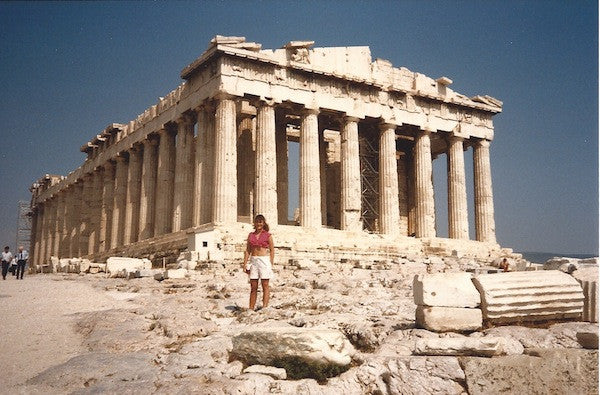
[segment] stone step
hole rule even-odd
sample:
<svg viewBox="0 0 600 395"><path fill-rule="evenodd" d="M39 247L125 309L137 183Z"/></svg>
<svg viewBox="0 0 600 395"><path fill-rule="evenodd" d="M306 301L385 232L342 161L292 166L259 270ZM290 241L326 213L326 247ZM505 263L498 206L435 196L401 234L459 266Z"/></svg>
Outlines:
<svg viewBox="0 0 600 395"><path fill-rule="evenodd" d="M472 280L482 296L482 309L484 321L493 324L526 321L546 321L570 319L579 319L583 311L584 296L580 284L571 276L559 271L517 272L494 274L486 274L477 276Z"/></svg>

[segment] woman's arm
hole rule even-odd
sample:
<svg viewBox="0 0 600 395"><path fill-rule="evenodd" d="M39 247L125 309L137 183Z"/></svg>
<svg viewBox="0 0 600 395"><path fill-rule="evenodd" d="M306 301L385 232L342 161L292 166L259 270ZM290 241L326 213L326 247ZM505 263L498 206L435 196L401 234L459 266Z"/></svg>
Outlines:
<svg viewBox="0 0 600 395"><path fill-rule="evenodd" d="M246 248L244 252L244 259L242 265L242 270L245 272L247 272L246 267L247 262L250 255L250 246L248 242Z"/></svg>
<svg viewBox="0 0 600 395"><path fill-rule="evenodd" d="M272 235L270 235L269 238L269 242L270 258L271 264L274 264L274 245Z"/></svg>

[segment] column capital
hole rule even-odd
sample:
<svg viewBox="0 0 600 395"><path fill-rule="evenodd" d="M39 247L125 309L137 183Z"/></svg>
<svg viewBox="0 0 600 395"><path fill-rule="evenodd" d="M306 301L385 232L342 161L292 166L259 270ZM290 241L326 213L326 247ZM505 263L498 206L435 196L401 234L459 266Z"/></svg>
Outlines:
<svg viewBox="0 0 600 395"><path fill-rule="evenodd" d="M128 150L129 153L136 153L141 151L143 146L143 144L142 142L138 142L133 144L132 144Z"/></svg>
<svg viewBox="0 0 600 395"><path fill-rule="evenodd" d="M182 113L178 118L177 116L176 123L178 124L189 125L193 124L196 120L195 111L190 111L192 112L186 112Z"/></svg>
<svg viewBox="0 0 600 395"><path fill-rule="evenodd" d="M238 98L238 96L236 96L230 93L223 91L219 91L213 95L212 98L219 100L233 100Z"/></svg>
<svg viewBox="0 0 600 395"><path fill-rule="evenodd" d="M447 137L447 141L450 142L460 142L464 141L464 137L457 135L453 134L449 134Z"/></svg>
<svg viewBox="0 0 600 395"><path fill-rule="evenodd" d="M475 145L481 146L479 147L489 148L491 143L489 140L483 139L479 139L475 140Z"/></svg>
<svg viewBox="0 0 600 395"><path fill-rule="evenodd" d="M342 120L345 122L359 122L361 118L360 118L357 116L345 114L342 115Z"/></svg>
<svg viewBox="0 0 600 395"><path fill-rule="evenodd" d="M196 117L198 113L206 111L206 112L215 111L216 107L213 100L205 100L193 109L192 111L196 113Z"/></svg>
<svg viewBox="0 0 600 395"><path fill-rule="evenodd" d="M393 123L382 121L384 122L379 123L379 125L378 126L380 131L384 131L390 129L394 129L394 132L397 127L397 125Z"/></svg>
<svg viewBox="0 0 600 395"><path fill-rule="evenodd" d="M121 151L123 152L119 152L116 156L112 158L115 162L123 162L127 160L127 152L125 151Z"/></svg>
<svg viewBox="0 0 600 395"><path fill-rule="evenodd" d="M320 110L317 108L312 108L304 107L301 111L303 115L318 115L320 114Z"/></svg>

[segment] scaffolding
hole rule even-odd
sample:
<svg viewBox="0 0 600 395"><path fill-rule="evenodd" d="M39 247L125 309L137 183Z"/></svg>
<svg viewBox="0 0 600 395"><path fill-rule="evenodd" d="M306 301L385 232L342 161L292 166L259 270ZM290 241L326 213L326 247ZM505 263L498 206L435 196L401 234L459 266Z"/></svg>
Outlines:
<svg viewBox="0 0 600 395"><path fill-rule="evenodd" d="M366 128L362 130L359 128L359 152L361 179L362 194L361 211L361 218L364 230L373 233L379 233L379 227L378 221L379 215L379 162L378 137L377 130L372 128Z"/></svg>
<svg viewBox="0 0 600 395"><path fill-rule="evenodd" d="M18 212L17 229L15 249L22 245L28 252L30 249L31 234L32 222L32 214L29 202L25 201L18 201Z"/></svg>

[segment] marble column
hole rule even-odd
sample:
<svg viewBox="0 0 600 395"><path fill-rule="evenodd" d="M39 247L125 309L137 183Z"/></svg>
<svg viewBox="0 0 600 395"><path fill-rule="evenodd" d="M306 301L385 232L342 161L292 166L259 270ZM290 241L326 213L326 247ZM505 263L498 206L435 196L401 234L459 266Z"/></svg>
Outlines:
<svg viewBox="0 0 600 395"><path fill-rule="evenodd" d="M198 131L196 139L196 145L194 165L194 185L193 226L198 226L212 221L214 184L215 132L215 125L214 108L210 105L203 105L197 109L196 113L197 117Z"/></svg>
<svg viewBox="0 0 600 395"><path fill-rule="evenodd" d="M405 152L401 152L398 156L397 164L398 170L398 184L399 216L399 234L406 237L409 233L409 181L408 156Z"/></svg>
<svg viewBox="0 0 600 395"><path fill-rule="evenodd" d="M448 139L447 170L448 174L448 230L450 238L468 240L469 238L466 184L463 147L463 138L451 135Z"/></svg>
<svg viewBox="0 0 600 395"><path fill-rule="evenodd" d="M57 255L61 258L69 258L68 254L69 254L68 248L70 244L68 233L68 219L71 213L67 205L70 192L69 188L65 188L60 192L58 197L59 201L58 224L58 253Z"/></svg>
<svg viewBox="0 0 600 395"><path fill-rule="evenodd" d="M53 238L52 255L60 258L60 249L62 230L62 215L64 215L64 202L61 202L60 192L59 195L54 197L55 205L54 212L53 231L54 235Z"/></svg>
<svg viewBox="0 0 600 395"><path fill-rule="evenodd" d="M215 118L215 157L213 203L213 220L218 223L237 222L237 180L236 121L236 107L235 102L230 96L223 96L217 102Z"/></svg>
<svg viewBox="0 0 600 395"><path fill-rule="evenodd" d="M395 236L399 234L399 222L398 175L396 153L395 130L396 125L390 124L380 124L380 130L379 153L379 201L380 205L379 212L380 233Z"/></svg>
<svg viewBox="0 0 600 395"><path fill-rule="evenodd" d="M318 123L318 110L312 110L308 109L303 112L301 121L300 134L300 178L300 225L306 227L312 227L316 228L321 226L321 200L319 158Z"/></svg>
<svg viewBox="0 0 600 395"><path fill-rule="evenodd" d="M50 224L52 220L52 204L50 199L44 200L44 213L43 224L42 231L43 229L42 244L40 253L41 259L41 263L45 264L49 260L51 249L51 243Z"/></svg>
<svg viewBox="0 0 600 395"><path fill-rule="evenodd" d="M142 240L154 237L154 225L155 205L157 174L158 155L157 151L158 141L156 136L152 135L143 141L142 168L140 205L139 214L138 240Z"/></svg>
<svg viewBox="0 0 600 395"><path fill-rule="evenodd" d="M436 237L435 226L435 217L434 194L432 179L432 164L430 134L432 132L423 130L417 133L414 151L415 183L415 210L415 229L416 237L420 238L425 237Z"/></svg>
<svg viewBox="0 0 600 395"><path fill-rule="evenodd" d="M276 149L275 111L273 105L265 102L258 104L257 111L256 148L256 173L255 196L255 213L264 215L268 222L276 224L278 220L277 209L277 192Z"/></svg>
<svg viewBox="0 0 600 395"><path fill-rule="evenodd" d="M83 186L82 182L78 180L73 186L73 196L72 203L73 215L73 219L71 231L71 241L70 250L71 256L75 257L79 257L83 254L80 253L80 224L82 221L82 215L81 211L82 206ZM91 252L90 253L94 250L87 249Z"/></svg>
<svg viewBox="0 0 600 395"><path fill-rule="evenodd" d="M41 252L45 249L44 233L43 229L44 225L44 210L45 206L42 202L36 206L36 228L35 226L36 234L36 238L34 246L33 257L33 264L38 265L42 263L43 257L43 253Z"/></svg>
<svg viewBox="0 0 600 395"><path fill-rule="evenodd" d="M254 187L256 179L256 159L254 145L254 136L256 128L256 119L248 117L238 119L237 150L237 167L238 195L237 199L238 205L238 215L252 217L254 206Z"/></svg>
<svg viewBox="0 0 600 395"><path fill-rule="evenodd" d="M90 228L91 228L88 243L88 253L91 254L101 251L101 246L100 242L101 238L101 232L100 230L102 213L103 195L102 193L103 189L104 171L102 167L98 167L92 174L93 189L95 192L91 203L91 207Z"/></svg>
<svg viewBox="0 0 600 395"><path fill-rule="evenodd" d="M129 160L127 180L127 194L125 210L124 230L123 245L127 245L138 240L138 233L142 175L142 151L141 146L135 144L129 151Z"/></svg>
<svg viewBox="0 0 600 395"><path fill-rule="evenodd" d="M76 253L73 249L73 243L75 236L74 230L77 226L80 209L76 209L76 190L77 188L75 182L67 188L68 193L65 200L66 206L65 233L66 235L64 239L65 241L64 252L65 250L65 256L70 257L77 257Z"/></svg>
<svg viewBox="0 0 600 395"><path fill-rule="evenodd" d="M174 232L191 227L192 225L193 208L194 172L193 166L194 162L194 126L195 118L187 114L183 114L177 121L176 161L175 168L173 214L172 231Z"/></svg>
<svg viewBox="0 0 600 395"><path fill-rule="evenodd" d="M276 114L276 151L277 173L277 196L278 224L288 224L288 204L289 206L288 187L289 183L288 178L288 158L287 125L285 121L285 114L281 112Z"/></svg>
<svg viewBox="0 0 600 395"><path fill-rule="evenodd" d="M89 248L89 240L91 232L91 224L93 217L92 202L98 192L94 188L92 181L92 174L85 174L82 178L82 185L81 214L81 220L79 226L79 250L80 256L86 255L90 253Z"/></svg>
<svg viewBox="0 0 600 395"><path fill-rule="evenodd" d="M358 133L358 118L345 116L340 138L341 148L340 158L341 162L341 230L362 230L361 215L361 184Z"/></svg>
<svg viewBox="0 0 600 395"><path fill-rule="evenodd" d="M171 232L172 228L173 204L174 182L175 160L175 134L168 126L159 131L158 163L157 167L156 201L155 218L155 236L166 234Z"/></svg>
<svg viewBox="0 0 600 395"><path fill-rule="evenodd" d="M321 225L326 226L328 225L327 215L328 199L328 195L327 176L326 172L327 168L327 142L325 141L324 132L325 130L323 126L319 126L318 129L319 160L319 169L320 173L319 176L320 182L321 220ZM317 121L318 124L318 118Z"/></svg>
<svg viewBox="0 0 600 395"><path fill-rule="evenodd" d="M476 141L474 145L473 158L474 182L475 218L476 240L485 242L496 243L493 196L491 171L489 151L490 141L481 139Z"/></svg>
<svg viewBox="0 0 600 395"><path fill-rule="evenodd" d="M112 225L110 249L114 249L123 245L124 233L124 224L128 178L128 164L127 157L121 152L115 159L116 164L115 179L115 186L113 196Z"/></svg>
<svg viewBox="0 0 600 395"><path fill-rule="evenodd" d="M104 181L102 194L103 198L102 203L102 209L100 221L100 251L108 251L111 245L112 217L113 204L114 182L115 166L111 161L107 161L103 166L104 169L103 176ZM85 183L84 185L84 196L85 194Z"/></svg>

